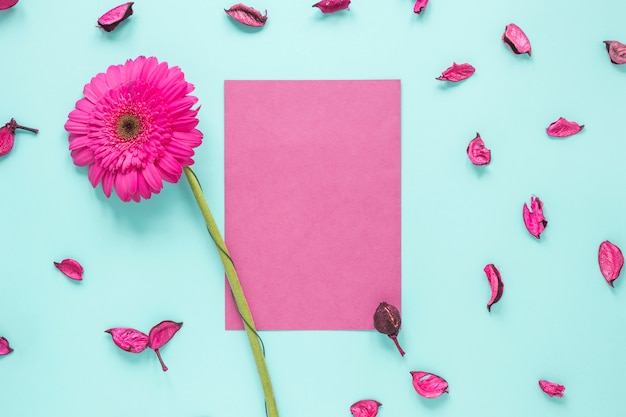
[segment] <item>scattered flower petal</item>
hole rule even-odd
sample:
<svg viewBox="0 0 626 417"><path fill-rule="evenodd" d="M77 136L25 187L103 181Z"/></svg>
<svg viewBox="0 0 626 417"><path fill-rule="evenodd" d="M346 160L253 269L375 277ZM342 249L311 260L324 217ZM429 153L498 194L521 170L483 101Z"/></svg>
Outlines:
<svg viewBox="0 0 626 417"><path fill-rule="evenodd" d="M468 78L475 73L475 68L471 65L467 63L459 64L453 63L453 65L445 70L440 77L435 78L438 80L444 81L457 82Z"/></svg>
<svg viewBox="0 0 626 417"><path fill-rule="evenodd" d="M351 413L355 417L373 417L377 416L379 407L383 405L375 400L362 400L353 404L350 408Z"/></svg>
<svg viewBox="0 0 626 417"><path fill-rule="evenodd" d="M149 347L156 350L160 348L168 342L176 333L182 327L183 323L179 323L167 320L168 321L163 321L152 328L149 333Z"/></svg>
<svg viewBox="0 0 626 417"><path fill-rule="evenodd" d="M413 385L416 392L421 396L427 398L435 398L440 396L444 393L448 393L448 384L446 380L434 374L420 371L411 371Z"/></svg>
<svg viewBox="0 0 626 417"><path fill-rule="evenodd" d="M125 20L133 14L132 5L133 7L134 2L129 2L118 6L110 10L104 14L99 18L97 22L99 27L103 29L104 31L109 32L113 31L121 22Z"/></svg>
<svg viewBox="0 0 626 417"><path fill-rule="evenodd" d="M12 7L17 4L19 0L0 0L0 10L3 10L8 9Z"/></svg>
<svg viewBox="0 0 626 417"><path fill-rule="evenodd" d="M63 259L61 263L54 262L54 266L64 274L68 277L74 280L82 280L83 278L82 276L84 272L82 265L78 261L71 259Z"/></svg>
<svg viewBox="0 0 626 417"><path fill-rule="evenodd" d="M490 285L491 289L491 297L487 305L489 313L492 305L498 302L502 296L504 287L499 270L492 264L489 264L484 267L484 271L486 275Z"/></svg>
<svg viewBox="0 0 626 417"><path fill-rule="evenodd" d="M39 133L37 129L30 128L22 126L16 123L16 122L13 118L0 129L0 156L5 155L11 151L14 145L14 138L16 129L21 129L25 130L30 131L36 134Z"/></svg>
<svg viewBox="0 0 626 417"><path fill-rule="evenodd" d="M131 328L112 328L104 331L111 334L113 341L119 348L132 353L140 353L148 347L148 336L142 332Z"/></svg>
<svg viewBox="0 0 626 417"><path fill-rule="evenodd" d="M538 383L540 387L545 393L551 397L563 397L563 392L564 394L565 387L562 385L545 380L539 380Z"/></svg>
<svg viewBox="0 0 626 417"><path fill-rule="evenodd" d="M320 9L324 13L332 13L343 10L348 8L351 2L350 0L323 0L316 3L311 7L316 7Z"/></svg>
<svg viewBox="0 0 626 417"><path fill-rule="evenodd" d="M0 337L0 356L7 355L14 351L13 350L10 346L8 340L4 337Z"/></svg>
<svg viewBox="0 0 626 417"><path fill-rule="evenodd" d="M478 132L477 131L476 137L469 142L467 149L467 153L470 160L474 165L485 165L490 163L491 157L491 153L490 149L486 148L483 141Z"/></svg>
<svg viewBox="0 0 626 417"><path fill-rule="evenodd" d="M524 31L515 24L511 23L512 24L507 25L503 34L502 37L503 42L516 54L522 54L526 53L531 57L531 47L530 42Z"/></svg>
<svg viewBox="0 0 626 417"><path fill-rule="evenodd" d="M561 116L558 120L550 124L546 129L547 135L554 137L565 137L573 135L579 133L584 127L584 125L580 125L575 122L571 122Z"/></svg>
<svg viewBox="0 0 626 417"><path fill-rule="evenodd" d="M613 282L619 277L622 268L624 264L624 257L619 247L608 241L605 241L600 244L598 255L598 260L601 272L604 277L610 286L614 286Z"/></svg>
<svg viewBox="0 0 626 417"><path fill-rule="evenodd" d="M230 17L239 22L245 25L256 27L260 27L264 26L267 20L267 9L264 16L261 12L253 8L240 3L234 5L229 9L225 9L225 11Z"/></svg>
<svg viewBox="0 0 626 417"><path fill-rule="evenodd" d="M621 65L626 64L626 45L620 42L616 41L604 41L606 48L610 58L611 62L617 65Z"/></svg>
<svg viewBox="0 0 626 417"><path fill-rule="evenodd" d="M416 0L416 2L414 6L414 13L419 14L426 8L428 4L428 0Z"/></svg>
<svg viewBox="0 0 626 417"><path fill-rule="evenodd" d="M403 357L405 354L397 339L401 325L401 317L399 311L396 307L385 302L381 302L375 312L374 317L374 325L377 331L386 335L393 340L398 350Z"/></svg>
<svg viewBox="0 0 626 417"><path fill-rule="evenodd" d="M548 223L548 222L543 215L543 211L542 210L543 204L539 198L535 196L531 196L531 203L530 210L526 203L524 203L523 210L523 219L526 227L530 234L539 239L540 235L544 230Z"/></svg>

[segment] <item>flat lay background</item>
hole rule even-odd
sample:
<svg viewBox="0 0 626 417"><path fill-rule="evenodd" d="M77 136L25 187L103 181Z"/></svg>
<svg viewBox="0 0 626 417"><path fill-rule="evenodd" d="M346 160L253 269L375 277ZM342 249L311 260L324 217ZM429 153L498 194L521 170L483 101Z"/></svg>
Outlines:
<svg viewBox="0 0 626 417"><path fill-rule="evenodd" d="M623 376L626 372L626 291L621 277L611 290L596 265L598 245L608 239L626 250L626 214L623 117L626 70L609 62L602 40L626 40L626 3L614 0L591 3L579 1L433 0L421 17L412 13L413 0L353 1L349 11L326 16L305 1L254 0L247 5L269 12L266 26L259 30L240 26L222 11L233 4L205 0L135 2L135 14L110 34L95 28L97 18L118 2L23 0L11 10L0 12L0 119L41 129L38 136L19 131L13 152L0 159L0 330L16 351L0 359L0 398L3 416L181 417L264 416L262 393L244 332L224 330L224 284L222 268L186 182L166 185L161 194L138 204L109 199L88 183L86 170L72 165L63 124L86 83L109 66L140 55L152 55L182 68L201 102L200 125L206 140L197 150L195 169L219 225L224 224L223 89L225 79L401 79L402 104L402 328L399 339L407 353L402 359L389 339L374 331L262 331L281 417L350 416L349 405L367 397L383 403L379 416L619 416L624 410ZM161 352L170 370L163 374L152 351L134 355L117 349L103 329L130 326L144 331L165 319L185 322L183 328ZM409 370L431 371L449 380L450 394L430 401L417 396L411 385ZM533 193L543 200L548 225L539 242L524 229L521 209ZM500 40L505 25L514 21L530 36L533 57L513 55ZM488 314L489 286L482 270L487 262L499 266L505 285L504 295ZM474 168L464 150L478 131L492 151L492 164ZM586 125L583 133L566 139L548 138L544 128L562 116ZM434 80L453 62L474 64L476 74L456 86ZM85 267L84 282L71 282L51 265L67 256L79 260ZM549 399L536 384L543 378L567 385L564 399Z"/></svg>

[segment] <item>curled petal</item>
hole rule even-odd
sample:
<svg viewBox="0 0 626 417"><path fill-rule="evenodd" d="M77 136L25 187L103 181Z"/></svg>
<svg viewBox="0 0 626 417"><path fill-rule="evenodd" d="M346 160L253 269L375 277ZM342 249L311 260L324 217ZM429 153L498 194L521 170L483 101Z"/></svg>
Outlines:
<svg viewBox="0 0 626 417"><path fill-rule="evenodd" d="M82 265L78 261L71 259L63 259L60 263L54 262L54 266L64 274L68 277L74 280L83 280L82 276L84 272Z"/></svg>
<svg viewBox="0 0 626 417"><path fill-rule="evenodd" d="M121 22L125 20L133 14L132 5L133 7L134 2L129 2L118 6L110 10L104 14L99 18L97 22L99 27L103 29L104 31L109 32L113 31Z"/></svg>
<svg viewBox="0 0 626 417"><path fill-rule="evenodd" d="M320 9L324 13L332 13L346 9L349 7L351 0L323 0L316 3L311 7L316 7Z"/></svg>
<svg viewBox="0 0 626 417"><path fill-rule="evenodd" d="M459 64L453 63L453 65L445 70L440 77L435 78L438 80L445 81L457 82L468 78L475 73L475 68L468 63Z"/></svg>
<svg viewBox="0 0 626 417"><path fill-rule="evenodd" d="M550 124L546 129L547 135L554 137L565 137L573 135L579 133L584 127L584 125L580 125L575 122L571 122L561 116L558 120Z"/></svg>
<svg viewBox="0 0 626 417"><path fill-rule="evenodd" d="M484 267L484 271L486 275L490 285L491 289L491 297L487 305L488 311L490 311L492 305L498 302L502 296L504 287L499 270L492 264L489 264Z"/></svg>
<svg viewBox="0 0 626 417"><path fill-rule="evenodd" d="M13 352L13 350L10 346L8 340L4 337L0 337L0 356L8 355L9 353Z"/></svg>
<svg viewBox="0 0 626 417"><path fill-rule="evenodd" d="M12 7L17 4L19 0L0 0L0 10L4 10Z"/></svg>
<svg viewBox="0 0 626 417"><path fill-rule="evenodd" d="M382 404L374 400L362 400L353 404L350 408L351 413L355 417L375 417L378 413L379 408Z"/></svg>
<svg viewBox="0 0 626 417"><path fill-rule="evenodd" d="M435 398L440 396L444 393L448 393L448 384L446 380L434 374L420 371L411 371L413 385L416 392L421 396L427 398Z"/></svg>
<svg viewBox="0 0 626 417"><path fill-rule="evenodd" d="M619 247L608 241L605 241L600 244L598 255L598 260L601 272L604 277L610 286L614 287L613 281L619 277L622 268L624 264L624 257Z"/></svg>
<svg viewBox="0 0 626 417"><path fill-rule="evenodd" d="M476 137L469 142L467 149L467 153L470 160L474 165L485 165L490 163L491 157L491 153L490 149L486 148L483 141L478 132L477 131Z"/></svg>
<svg viewBox="0 0 626 417"><path fill-rule="evenodd" d="M540 387L545 393L551 397L563 397L563 392L564 394L565 387L562 385L545 380L539 380L538 383Z"/></svg>
<svg viewBox="0 0 626 417"><path fill-rule="evenodd" d="M9 127L5 126L0 128L0 156L6 155L13 149L14 143L14 139L15 133Z"/></svg>
<svg viewBox="0 0 626 417"><path fill-rule="evenodd" d="M182 322L178 323L171 321L163 321L156 325L150 330L149 335L149 347L155 350L159 349L169 341L182 326L183 324Z"/></svg>
<svg viewBox="0 0 626 417"><path fill-rule="evenodd" d="M526 203L524 204L523 209L523 219L526 227L530 234L538 239L540 238L540 234L544 231L546 226L547 226L548 222L543 215L543 211L542 210L543 204L539 198L535 196L531 196L531 203L530 210Z"/></svg>
<svg viewBox="0 0 626 417"><path fill-rule="evenodd" d="M618 65L626 64L626 45L617 41L604 41L606 48L610 58L611 62Z"/></svg>
<svg viewBox="0 0 626 417"><path fill-rule="evenodd" d="M131 328L112 328L104 331L111 334L113 341L119 348L132 353L139 353L146 349L148 345L148 336L142 332Z"/></svg>
<svg viewBox="0 0 626 417"><path fill-rule="evenodd" d="M235 20L245 25L255 27L260 27L264 26L267 20L267 11L265 11L265 15L262 15L261 12L253 8L240 3L234 5L230 8L224 10L228 15Z"/></svg>
<svg viewBox="0 0 626 417"><path fill-rule="evenodd" d="M428 4L428 0L416 0L416 2L414 6L414 13L419 14L426 8Z"/></svg>
<svg viewBox="0 0 626 417"><path fill-rule="evenodd" d="M511 23L512 24L507 25L503 34L502 37L503 42L516 54L522 54L527 53L530 57L531 53L531 47L530 42L524 31L515 24Z"/></svg>

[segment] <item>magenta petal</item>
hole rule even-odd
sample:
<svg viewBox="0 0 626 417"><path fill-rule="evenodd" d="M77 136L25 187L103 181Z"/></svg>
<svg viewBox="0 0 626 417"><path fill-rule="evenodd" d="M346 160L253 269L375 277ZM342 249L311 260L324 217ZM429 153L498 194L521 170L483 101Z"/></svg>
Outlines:
<svg viewBox="0 0 626 417"><path fill-rule="evenodd" d="M549 136L556 137L565 137L573 135L579 133L584 127L584 125L580 125L575 122L571 122L561 116L558 120L550 124L546 131Z"/></svg>
<svg viewBox="0 0 626 417"><path fill-rule="evenodd" d="M491 157L491 151L485 147L484 142L481 138L479 133L477 131L476 137L469 142L467 149L467 153L470 160L474 165L485 165L490 163Z"/></svg>
<svg viewBox="0 0 626 417"><path fill-rule="evenodd" d="M133 7L134 2L129 2L118 6L110 10L100 17L97 22L99 27L108 32L113 31L121 22L125 20L133 14L132 5Z"/></svg>
<svg viewBox="0 0 626 417"><path fill-rule="evenodd" d="M611 62L617 65L621 65L626 64L626 45L617 41L604 41L606 48L610 58Z"/></svg>
<svg viewBox="0 0 626 417"><path fill-rule="evenodd" d="M545 380L539 380L538 383L540 387L545 393L551 397L563 397L563 393L566 388L562 385Z"/></svg>
<svg viewBox="0 0 626 417"><path fill-rule="evenodd" d="M0 337L0 356L6 355L14 351L13 350L12 348L11 348L7 339L3 337Z"/></svg>
<svg viewBox="0 0 626 417"><path fill-rule="evenodd" d="M0 156L6 155L13 149L14 143L14 138L15 134L8 125L0 128Z"/></svg>
<svg viewBox="0 0 626 417"><path fill-rule="evenodd" d="M54 266L58 269L64 274L68 277L74 280L83 280L82 276L84 272L84 269L78 261L71 259L63 259L61 263L54 262Z"/></svg>
<svg viewBox="0 0 626 417"><path fill-rule="evenodd" d="M516 54L522 54L527 53L530 57L531 53L531 47L530 42L528 38L521 28L516 25L512 23L507 25L503 34L502 37L503 42Z"/></svg>
<svg viewBox="0 0 626 417"><path fill-rule="evenodd" d="M600 244L598 255L598 260L601 272L604 277L610 286L613 287L613 281L619 277L622 268L624 264L624 257L619 247L608 241L605 241Z"/></svg>
<svg viewBox="0 0 626 417"><path fill-rule="evenodd" d="M523 219L526 227L530 234L538 239L540 238L540 234L544 231L546 226L547 226L548 222L543 215L543 211L542 210L543 204L539 198L531 195L531 205L530 210L526 203L524 204L523 209Z"/></svg>
<svg viewBox="0 0 626 417"><path fill-rule="evenodd" d="M343 10L348 8L350 4L350 0L323 0L316 3L311 7L316 7L320 9L324 13L332 13Z"/></svg>
<svg viewBox="0 0 626 417"><path fill-rule="evenodd" d="M375 417L378 413L379 408L382 404L374 400L362 400L353 404L350 408L351 413L355 417Z"/></svg>
<svg viewBox="0 0 626 417"><path fill-rule="evenodd" d="M112 328L104 331L111 334L113 341L119 348L132 353L139 353L146 349L148 345L148 336L140 331L130 328Z"/></svg>
<svg viewBox="0 0 626 417"><path fill-rule="evenodd" d="M435 398L440 396L444 393L448 393L448 384L446 380L434 374L420 371L411 371L412 379L412 383L416 392L421 396L427 398Z"/></svg>
<svg viewBox="0 0 626 417"><path fill-rule="evenodd" d="M414 6L414 13L419 14L426 8L428 4L428 0L416 0L416 2Z"/></svg>
<svg viewBox="0 0 626 417"><path fill-rule="evenodd" d="M243 4L235 4L230 8L224 10L228 15L235 20L245 25L255 27L259 27L264 26L267 20L267 11L265 11L265 15L262 15L261 12L251 7L247 6Z"/></svg>
<svg viewBox="0 0 626 417"><path fill-rule="evenodd" d="M504 287L499 270L492 264L489 264L484 267L484 271L486 275L490 285L491 289L491 297L487 305L488 311L490 311L492 305L498 302L502 296Z"/></svg>
<svg viewBox="0 0 626 417"><path fill-rule="evenodd" d="M12 7L17 4L19 0L0 0L0 10L4 10Z"/></svg>
<svg viewBox="0 0 626 417"><path fill-rule="evenodd" d="M459 64L453 63L453 65L445 70L440 77L435 78L438 80L444 81L457 82L468 78L475 73L475 68L471 65L467 63Z"/></svg>
<svg viewBox="0 0 626 417"><path fill-rule="evenodd" d="M155 350L159 349L169 341L182 326L184 324L181 322L179 323L171 321L163 321L156 325L150 330L149 335L149 347Z"/></svg>

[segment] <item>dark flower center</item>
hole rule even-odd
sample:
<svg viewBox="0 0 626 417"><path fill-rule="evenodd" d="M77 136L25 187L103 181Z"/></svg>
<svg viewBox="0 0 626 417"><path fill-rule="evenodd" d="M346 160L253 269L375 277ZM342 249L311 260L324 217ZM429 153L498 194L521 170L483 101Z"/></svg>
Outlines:
<svg viewBox="0 0 626 417"><path fill-rule="evenodd" d="M117 122L116 132L119 137L123 139L130 140L134 138L140 133L141 125L137 117L131 114L123 114Z"/></svg>

